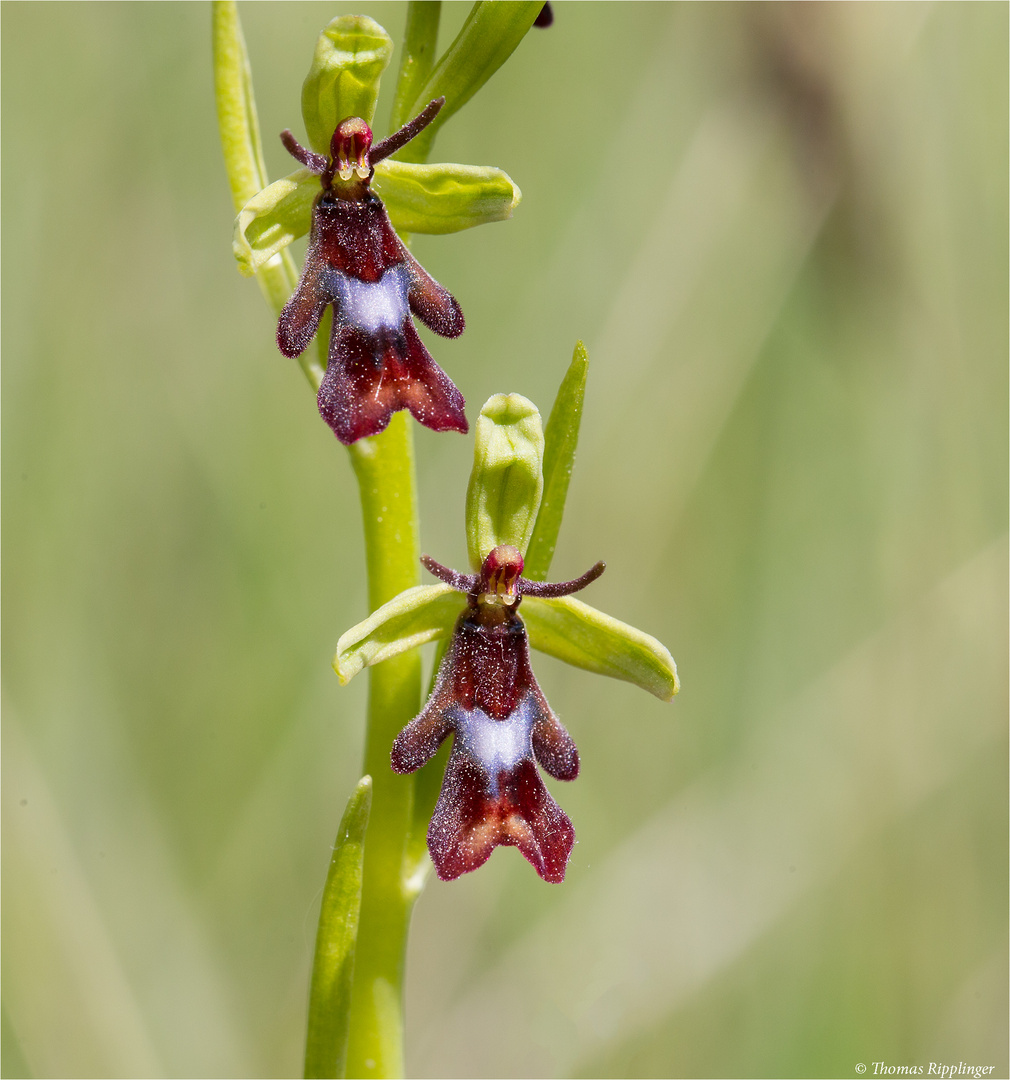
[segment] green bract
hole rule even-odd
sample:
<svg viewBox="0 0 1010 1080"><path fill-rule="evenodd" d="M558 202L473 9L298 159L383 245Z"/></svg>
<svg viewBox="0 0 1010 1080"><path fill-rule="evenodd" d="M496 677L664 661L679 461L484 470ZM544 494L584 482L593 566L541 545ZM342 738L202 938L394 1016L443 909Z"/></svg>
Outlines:
<svg viewBox="0 0 1010 1080"><path fill-rule="evenodd" d="M541 563L544 577L547 571L564 504L568 478L575 451L588 359L580 342L551 414L546 443L536 406L519 395L495 395L484 405L476 426L474 465L467 494L467 535L471 562L478 570L489 551L505 543L525 552L534 528L541 529L538 511L544 486L541 470L543 461L553 461L558 478L551 486L553 504L550 521L543 526L550 541ZM663 700L670 700L679 690L676 665L669 651L656 639L569 596L551 598L526 595L519 608L532 647L580 668L634 683ZM468 600L448 584L415 587L404 591L340 637L333 664L343 684L364 667L450 634Z"/></svg>
<svg viewBox="0 0 1010 1080"><path fill-rule="evenodd" d="M562 382L544 432L545 446L543 465L544 488L536 522L525 558L524 576L533 581L545 581L554 554L573 466L578 439L588 367L588 356L582 341L577 341L572 362Z"/></svg>
<svg viewBox="0 0 1010 1080"><path fill-rule="evenodd" d="M500 545L510 545L525 555L535 523L543 489L542 465L544 452L544 438L539 410L528 399L516 394L492 396L485 404L476 423L474 462L466 498L466 529L469 560L472 568L478 570L491 550Z"/></svg>

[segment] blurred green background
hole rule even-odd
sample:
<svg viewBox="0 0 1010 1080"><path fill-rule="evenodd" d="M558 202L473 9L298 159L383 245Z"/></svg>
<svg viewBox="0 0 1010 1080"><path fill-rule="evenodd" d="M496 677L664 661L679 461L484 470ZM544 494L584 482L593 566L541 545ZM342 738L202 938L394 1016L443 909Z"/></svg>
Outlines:
<svg viewBox="0 0 1010 1080"><path fill-rule="evenodd" d="M408 967L408 1069L417 1076L853 1076L856 1063L974 1062L1007 1076L1006 490L1007 384L1007 5L559 3L552 30L531 32L506 66L440 135L432 158L503 166L525 193L514 220L451 237L417 237L414 251L467 312L467 334L431 346L475 410L491 392L521 391L547 410L579 336L593 359L581 441L553 576L572 577L602 556L609 569L586 600L659 636L678 658L684 689L673 705L539 657L538 677L583 754L579 781L552 787L579 831L567 883L549 887L509 848L457 884L431 883L416 910ZM232 214L215 127L206 5L10 3L3 5L4 1076L287 1076L299 1073L309 964L320 892L339 815L360 769L365 679L341 689L328 665L338 634L366 614L357 495L347 456L320 421L298 366L278 355L266 306L229 254ZM286 3L242 7L271 176L291 167L274 133L300 126L299 93L319 29L338 12L362 10L401 36L405 5ZM471 439L417 430L423 548L445 564L465 563L462 515ZM443 10L443 45L464 20L466 4ZM385 133L396 56L375 123Z"/></svg>

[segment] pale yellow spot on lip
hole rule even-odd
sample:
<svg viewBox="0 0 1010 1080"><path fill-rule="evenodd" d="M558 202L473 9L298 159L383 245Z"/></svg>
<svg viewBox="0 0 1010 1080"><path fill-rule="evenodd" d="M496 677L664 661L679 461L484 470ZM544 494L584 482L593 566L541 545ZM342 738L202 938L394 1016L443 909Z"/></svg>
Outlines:
<svg viewBox="0 0 1010 1080"><path fill-rule="evenodd" d="M523 842L530 843L533 839L532 830L528 822L517 814L512 814L506 822L504 830L516 844Z"/></svg>
<svg viewBox="0 0 1010 1080"><path fill-rule="evenodd" d="M464 840L461 847L469 859L479 854L487 850L495 845L500 829L498 822L493 820L485 820L474 827Z"/></svg>

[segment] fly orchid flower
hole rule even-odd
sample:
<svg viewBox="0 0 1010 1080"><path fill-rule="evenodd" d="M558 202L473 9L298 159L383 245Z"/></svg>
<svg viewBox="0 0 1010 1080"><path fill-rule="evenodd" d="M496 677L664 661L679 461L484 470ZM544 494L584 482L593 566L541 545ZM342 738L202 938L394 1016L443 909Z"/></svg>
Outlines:
<svg viewBox="0 0 1010 1080"><path fill-rule="evenodd" d="M515 547L500 544L489 553L479 574L461 575L422 555L424 567L449 586L467 594L467 606L458 619L426 708L398 735L390 754L393 771L410 774L428 762L451 731L455 736L440 795L428 831L429 850L439 878L448 881L483 864L497 845L515 845L547 882L563 881L575 834L570 820L549 794L536 769L537 763L556 779L574 780L580 768L576 745L552 711L532 672L526 628L517 610L524 596L557 598L579 591L602 574L605 563L599 562L579 579L555 585L522 579L523 557Z"/></svg>
<svg viewBox="0 0 1010 1080"><path fill-rule="evenodd" d="M445 102L439 97L393 135L373 146L371 129L361 117L346 118L334 129L329 158L303 148L286 129L280 138L292 156L321 179L322 188L313 205L310 240L299 285L280 315L276 339L283 355L297 357L313 339L326 306L334 307L327 368L318 392L318 410L341 442L349 444L385 429L394 410L408 408L418 421L436 431L468 431L462 394L429 355L413 326L412 313L441 336L457 337L465 327L458 301L423 269L394 232L382 201L369 189L375 165L397 151L430 124Z"/></svg>
<svg viewBox="0 0 1010 1080"><path fill-rule="evenodd" d="M373 143L371 127L381 74L392 56L393 43L382 27L366 16L340 16L322 30L302 93L302 114L308 141L303 146L287 131L281 141L302 167L263 189L244 205L236 218L233 250L241 272L251 275L280 259L289 243L311 231L304 272L278 324L278 345L286 355L296 356L307 347L329 305L334 309L327 368L319 389L320 412L345 444L384 429L392 411L408 407L420 421L437 430L467 431L462 396L419 341L411 314L443 336L456 337L464 328L463 316L455 299L421 268L396 233L447 233L510 217L522 194L505 172L489 167L394 160L393 155L407 147L423 158L435 127L471 96L491 72L449 62L431 77L432 92L419 99L420 114L386 139ZM451 55L475 47L471 38L482 28L475 24L449 51ZM499 20L512 13L493 6L478 22ZM494 67L518 44L518 36Z"/></svg>
<svg viewBox="0 0 1010 1080"><path fill-rule="evenodd" d="M497 395L486 403L477 422L474 465L467 496L467 539L473 574L452 571L424 555L421 562L441 583L406 590L341 637L333 665L344 683L361 669L431 640L451 639L426 706L394 741L390 762L395 772L410 773L427 763L451 732L454 739L443 783L428 831L428 848L440 879L452 879L483 864L497 845L515 845L546 881L562 882L575 838L573 825L548 792L537 770L537 763L556 779L574 780L580 767L576 745L550 708L531 670L529 646L591 671L634 682L666 701L679 689L674 661L661 642L584 604L571 595L601 576L602 561L574 581L550 584L524 577L524 556L537 529L543 491L544 438L539 413L529 401L517 395Z"/></svg>

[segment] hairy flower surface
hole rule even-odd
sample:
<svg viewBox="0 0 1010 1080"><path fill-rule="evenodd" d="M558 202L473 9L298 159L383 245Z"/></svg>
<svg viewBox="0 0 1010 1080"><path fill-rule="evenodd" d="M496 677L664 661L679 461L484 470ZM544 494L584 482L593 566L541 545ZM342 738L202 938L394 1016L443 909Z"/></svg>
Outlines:
<svg viewBox="0 0 1010 1080"><path fill-rule="evenodd" d="M546 881L562 882L575 837L573 824L549 794L536 769L536 762L556 779L573 780L579 772L577 746L552 711L532 672L526 629L517 611L523 594L561 596L583 587L604 571L602 562L577 581L551 586L522 579L523 559L517 548L501 544L487 556L479 576L458 574L423 556L424 565L446 583L467 593L468 606L458 618L431 697L423 711L395 740L390 758L395 772L411 773L429 761L450 732L455 736L440 795L428 831L428 847L439 878L450 880L483 864L497 845L515 845Z"/></svg>
<svg viewBox="0 0 1010 1080"><path fill-rule="evenodd" d="M320 176L322 188L313 205L309 245L299 285L279 316L277 344L284 355L296 357L308 346L328 305L334 308L326 372L318 392L318 410L341 442L349 444L385 429L393 412L407 407L419 422L435 430L468 431L462 394L429 355L413 324L414 315L441 336L456 337L464 331L464 318L457 301L420 266L395 233L382 202L369 188L375 164L402 147L433 120L444 102L437 98L410 123L373 147L371 129L361 117L345 118L334 131L328 158L301 147L288 130L281 135L286 148L303 165Z"/></svg>

